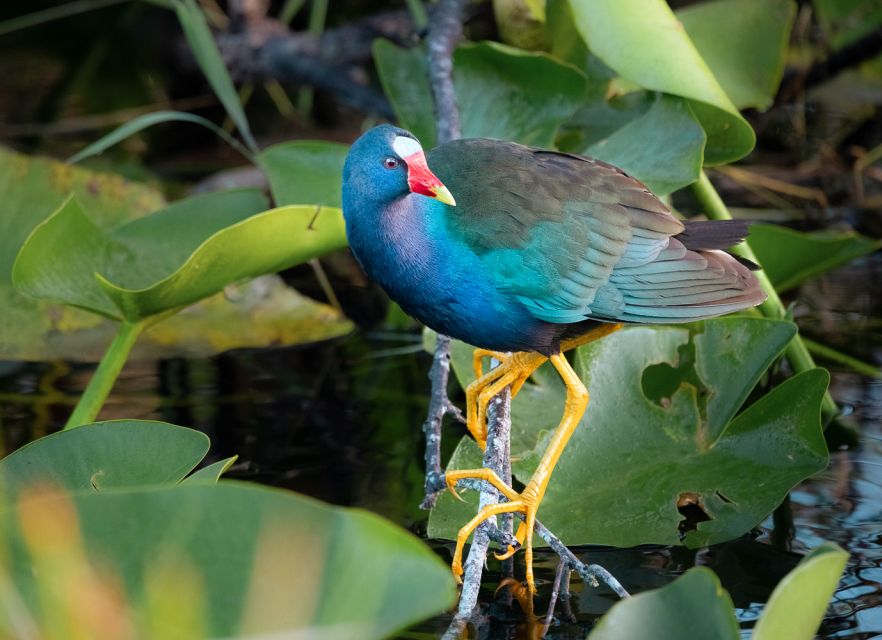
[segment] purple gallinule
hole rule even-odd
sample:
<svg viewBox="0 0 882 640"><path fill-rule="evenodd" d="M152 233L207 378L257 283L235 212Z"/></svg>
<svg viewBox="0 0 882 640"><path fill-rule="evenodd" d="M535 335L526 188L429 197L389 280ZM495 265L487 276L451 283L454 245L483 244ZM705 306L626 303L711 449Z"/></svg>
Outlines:
<svg viewBox="0 0 882 640"><path fill-rule="evenodd" d="M743 222L692 222L679 220L643 184L612 165L586 157L491 139L461 139L436 147L427 156L411 132L383 124L362 135L350 148L343 175L343 208L350 247L367 274L378 282L402 309L436 331L474 345L477 380L467 388L467 428L483 448L486 438L486 409L491 398L510 384L513 397L536 368L549 359L567 384L565 413L529 483L518 493L488 469L450 471L445 478L452 492L460 479L480 479L492 483L508 500L482 509L459 533L452 568L459 579L463 546L472 530L488 517L507 512L522 512L525 520L515 535L526 550L527 585L533 590L532 535L536 513L556 463L586 409L589 394L562 353L615 331L625 323L679 323L704 319L755 306L767 297L747 264L722 250L744 239L748 230ZM484 374L482 358L494 356L501 364Z"/></svg>

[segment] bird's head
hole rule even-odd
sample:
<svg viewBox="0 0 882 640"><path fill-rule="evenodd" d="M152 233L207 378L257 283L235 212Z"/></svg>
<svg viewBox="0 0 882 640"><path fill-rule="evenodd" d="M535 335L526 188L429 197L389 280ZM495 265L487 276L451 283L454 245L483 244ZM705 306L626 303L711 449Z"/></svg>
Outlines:
<svg viewBox="0 0 882 640"><path fill-rule="evenodd" d="M452 206L456 204L450 192L429 169L424 152L418 140L408 131L389 125L380 125L363 134L352 146L347 156L343 173L344 203L350 194L362 200L368 199L380 203L389 203L409 193L414 193L433 198Z"/></svg>

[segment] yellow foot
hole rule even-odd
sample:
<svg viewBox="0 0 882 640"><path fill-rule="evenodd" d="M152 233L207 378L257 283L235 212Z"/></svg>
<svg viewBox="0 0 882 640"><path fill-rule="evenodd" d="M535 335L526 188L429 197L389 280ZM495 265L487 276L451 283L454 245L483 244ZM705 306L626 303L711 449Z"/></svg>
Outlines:
<svg viewBox="0 0 882 640"><path fill-rule="evenodd" d="M482 373L482 359L488 356L496 358L501 364L480 376L466 388L467 415L467 427L483 451L486 445L486 418L488 405L493 398L511 384L512 397L514 397L528 378L547 358L541 354L522 352L511 355L479 349L474 352L474 364L476 373Z"/></svg>
<svg viewBox="0 0 882 640"><path fill-rule="evenodd" d="M525 548L526 576L527 587L531 593L535 593L535 587L532 563L533 559L532 538L536 515L541 499L538 485L532 481L527 486L522 493L518 493L505 483L490 469L476 469L474 470L460 470L449 472L446 476L448 487L456 495L454 487L459 480L468 478L487 481L499 490L509 501L485 507L459 531L451 568L455 578L460 583L463 572L462 557L465 543L470 535L481 523L489 518L506 513L524 513L525 521L518 533L524 535L519 540ZM509 546L509 555L515 551Z"/></svg>

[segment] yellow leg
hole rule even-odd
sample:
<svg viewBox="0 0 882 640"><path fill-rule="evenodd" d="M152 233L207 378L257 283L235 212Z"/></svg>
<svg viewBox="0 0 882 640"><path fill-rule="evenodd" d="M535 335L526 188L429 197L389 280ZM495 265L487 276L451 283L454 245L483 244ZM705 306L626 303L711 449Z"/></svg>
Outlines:
<svg viewBox="0 0 882 640"><path fill-rule="evenodd" d="M515 512L524 513L525 521L518 529L517 538L525 548L526 578L528 590L535 591L532 563L533 559L532 540L536 515L554 468L583 415L589 402L588 393L562 352L548 358L565 382L567 392L564 413L541 460L523 491L519 494L502 482L495 473L486 469L459 470L448 473L448 486L453 487L461 479L470 478L488 480L510 501L485 507L458 533L452 568L458 580L462 573L461 559L465 542L473 530L483 521L502 513ZM490 399L507 385L520 385L546 359L542 355L530 353L517 353L503 360L500 366L483 376L469 387L468 394L470 431L480 434L479 443L484 444L485 434L486 407ZM591 332L562 344L562 351L568 350L607 335L619 329L622 325L601 325ZM510 547L503 557L509 556L515 551ZM500 369L505 369L494 375Z"/></svg>
<svg viewBox="0 0 882 640"><path fill-rule="evenodd" d="M480 368L480 359L489 353L501 360L499 365L470 384L466 390L467 416L467 428L483 450L486 444L486 415L489 402L506 387L511 385L513 398L528 378L547 358L537 353L517 353L512 355L476 350L475 361Z"/></svg>
<svg viewBox="0 0 882 640"><path fill-rule="evenodd" d="M484 349L476 348L473 353L473 368L476 380L480 378L484 375L483 370L483 358L488 357L493 358L501 362L508 358L510 354Z"/></svg>

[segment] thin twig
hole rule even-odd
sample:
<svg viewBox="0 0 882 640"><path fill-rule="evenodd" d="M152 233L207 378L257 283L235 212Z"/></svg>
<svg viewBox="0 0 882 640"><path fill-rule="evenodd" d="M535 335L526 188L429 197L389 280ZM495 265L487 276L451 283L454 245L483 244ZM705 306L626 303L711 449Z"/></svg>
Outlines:
<svg viewBox="0 0 882 640"><path fill-rule="evenodd" d="M495 518L484 522L475 530L471 546L464 565L463 583L458 606L451 628L462 629L476 610L482 575L493 530L499 531L495 525ZM500 476L503 471L503 461L506 444L510 438L511 417L510 412L510 390L507 388L492 400L488 408L488 425L487 440L483 460L483 466L492 469ZM487 483L481 491L479 503L479 511L487 506L498 503L501 496L495 488Z"/></svg>
<svg viewBox="0 0 882 640"><path fill-rule="evenodd" d="M434 23L430 28L427 40L429 77L434 99L438 143L442 144L461 137L460 120L452 74L453 70L453 52L462 35L463 0L440 0L433 15Z"/></svg>
<svg viewBox="0 0 882 640"><path fill-rule="evenodd" d="M598 586L598 579L603 582L617 595L621 598L627 598L631 596L611 573L601 566L596 564L585 564L567 547L563 544L561 540L539 521L537 520L533 530L559 555L568 562L572 569L576 571L584 581L594 587Z"/></svg>
<svg viewBox="0 0 882 640"><path fill-rule="evenodd" d="M425 461L426 468L425 485L425 496L421 506L422 510L434 508L438 493L445 488L441 463L441 453L440 448L442 420L451 405L447 395L447 391L450 368L449 338L438 333L434 356L429 376L431 383L430 404L426 421L423 426L426 440Z"/></svg>
<svg viewBox="0 0 882 640"><path fill-rule="evenodd" d="M567 561L561 558L558 565L547 610L542 633L542 637L546 636L555 617L554 614L564 577L571 573L571 569Z"/></svg>
<svg viewBox="0 0 882 640"><path fill-rule="evenodd" d="M461 22L464 0L440 0L433 14L435 18L428 35L428 62L430 81L434 97L439 144L460 137L459 118L452 75L452 53L462 34ZM425 495L421 508L428 509L435 507L437 495L444 487L440 458L441 427L444 415L450 412L453 406L447 395L450 363L450 338L438 334L430 378L432 387L428 416L423 428L426 435L426 468Z"/></svg>

